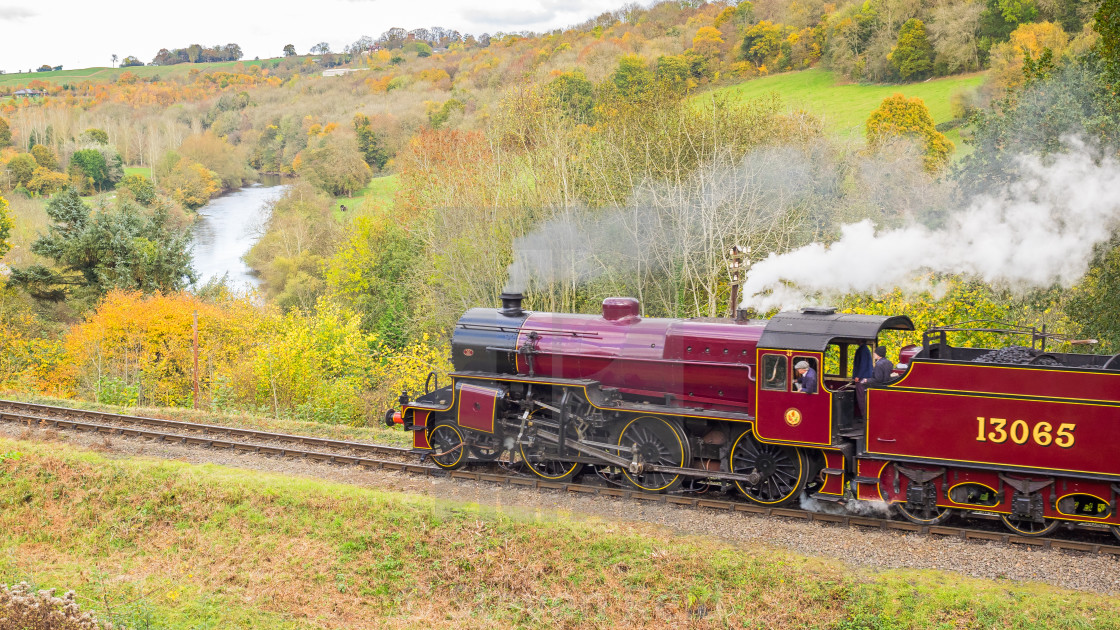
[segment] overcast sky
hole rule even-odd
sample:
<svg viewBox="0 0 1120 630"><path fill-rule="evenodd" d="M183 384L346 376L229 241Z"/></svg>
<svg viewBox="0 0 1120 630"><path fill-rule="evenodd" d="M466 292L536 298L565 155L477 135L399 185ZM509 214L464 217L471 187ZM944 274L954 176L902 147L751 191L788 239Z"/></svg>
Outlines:
<svg viewBox="0 0 1120 630"><path fill-rule="evenodd" d="M147 64L161 48L183 48L195 42L207 46L237 42L248 59L280 56L284 45L292 43L302 55L313 45L326 40L335 52L364 35L376 37L395 25L408 29L437 26L474 34L527 30L540 31L572 25L626 4L628 0L475 0L467 3L448 0L271 0L263 3L240 0L191 0L187 2L144 2L136 0L0 0L0 69L10 72L31 70L45 64L75 68L111 65L111 55L136 56Z"/></svg>

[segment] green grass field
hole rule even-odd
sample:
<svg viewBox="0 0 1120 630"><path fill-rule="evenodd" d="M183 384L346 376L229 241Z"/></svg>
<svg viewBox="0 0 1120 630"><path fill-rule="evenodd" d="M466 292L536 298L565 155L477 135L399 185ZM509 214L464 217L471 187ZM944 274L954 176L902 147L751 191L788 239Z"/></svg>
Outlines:
<svg viewBox="0 0 1120 630"><path fill-rule="evenodd" d="M802 109L820 117L830 132L842 137L863 137L865 120L883 99L896 93L901 93L908 97L917 96L925 102L935 123L951 120L950 98L953 93L973 89L982 84L985 77L984 72L907 84L883 85L843 84L838 76L828 71L817 69L779 74L752 80L708 92L699 97L717 94L747 100L759 98L776 92L788 109ZM960 134L954 129L949 136L959 147Z"/></svg>
<svg viewBox="0 0 1120 630"><path fill-rule="evenodd" d="M126 175L131 175L138 174L143 176L151 180L152 174L152 169L149 167L125 167L124 171Z"/></svg>
<svg viewBox="0 0 1120 630"><path fill-rule="evenodd" d="M137 66L125 68L94 67L81 69L24 73L0 74L0 86L11 86L26 85L34 80L46 81L54 84L77 83L86 81L99 82L113 82L126 71L144 78L149 78L157 75L164 79L181 76L186 76L191 69L197 69L203 72L215 70L230 69L239 64L247 66L267 64L271 65L280 59L264 59L260 60L245 60L234 62L188 63L169 66Z"/></svg>
<svg viewBox="0 0 1120 630"><path fill-rule="evenodd" d="M368 185L355 192L352 197L335 197L333 207L335 218L342 218L341 206L345 205L348 211L354 211L368 204L375 205L391 205L400 186L399 175L394 174L390 175L375 176Z"/></svg>

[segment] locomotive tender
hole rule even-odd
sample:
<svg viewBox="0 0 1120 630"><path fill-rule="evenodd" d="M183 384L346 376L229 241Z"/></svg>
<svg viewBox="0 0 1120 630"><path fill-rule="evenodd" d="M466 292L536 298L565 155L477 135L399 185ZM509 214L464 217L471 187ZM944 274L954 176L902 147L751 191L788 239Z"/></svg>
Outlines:
<svg viewBox="0 0 1120 630"><path fill-rule="evenodd" d="M923 345L903 348L893 382L867 388L864 414L858 404L852 370L861 346L875 347L883 330L915 330L910 318L844 314L825 308L780 313L769 320L643 318L633 298L606 298L600 316L523 311L519 294L506 294L499 309L472 308L457 322L452 341L454 371L449 386L432 388L414 400L402 394L400 411L389 411L387 420L414 432L414 447L442 468L455 469L471 461L493 461L507 451L543 479L566 482L590 465L603 476L651 493L732 484L751 502L774 506L796 502L803 493L824 501L874 500L894 505L905 518L921 524L940 524L956 511L996 513L1010 530L1023 535L1047 535L1064 522L1108 525L1120 539L1120 460L1112 451L1120 430L1120 356L1049 353L1026 365L976 362L992 350L949 346L944 328L925 333ZM815 393L798 391L794 366L805 360L817 375Z"/></svg>

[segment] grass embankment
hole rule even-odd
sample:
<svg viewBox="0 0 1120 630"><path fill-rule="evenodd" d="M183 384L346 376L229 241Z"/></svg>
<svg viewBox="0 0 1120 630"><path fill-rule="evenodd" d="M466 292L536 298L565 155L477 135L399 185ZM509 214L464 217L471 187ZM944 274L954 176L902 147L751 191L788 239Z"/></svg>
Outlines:
<svg viewBox="0 0 1120 630"><path fill-rule="evenodd" d="M177 408L145 408L125 407L50 397L22 392L8 391L0 393L0 398L39 404L101 411L189 422L195 422L242 428L332 439L412 447L412 434L399 429L392 429L382 424L381 414L368 418L369 426L356 426L327 424L318 422L250 415L241 413Z"/></svg>
<svg viewBox="0 0 1120 630"><path fill-rule="evenodd" d="M896 93L921 98L929 109L935 124L951 120L950 97L954 92L972 90L984 82L985 73L978 73L949 77L917 83L890 85L868 84L842 84L836 75L820 68L767 76L707 92L746 100L759 98L774 93L779 94L784 105L790 109L802 109L821 117L829 131L840 137L863 137L866 119L880 104L883 99ZM955 129L946 134L960 149L961 145L959 131Z"/></svg>
<svg viewBox="0 0 1120 630"><path fill-rule="evenodd" d="M576 521L553 515L510 513L299 478L167 461L117 460L59 445L0 440L0 581L32 580L39 588L74 588L83 606L105 614L107 604L119 620L165 628L265 627L270 628L351 627L577 627L954 628L1120 628L1120 607L1114 599L1041 587L974 580L930 571L858 572L829 561L795 556L760 547L737 547L698 537L679 537L646 525Z"/></svg>
<svg viewBox="0 0 1120 630"><path fill-rule="evenodd" d="M114 82L126 71L143 78L158 76L163 79L186 76L192 68L204 72L231 69L238 64L249 66L266 64L270 66L279 59L264 59L220 62L188 63L166 66L135 66L123 68L95 67L80 69L23 73L0 74L0 86L26 85L35 80L56 84L79 83L88 81L96 83Z"/></svg>

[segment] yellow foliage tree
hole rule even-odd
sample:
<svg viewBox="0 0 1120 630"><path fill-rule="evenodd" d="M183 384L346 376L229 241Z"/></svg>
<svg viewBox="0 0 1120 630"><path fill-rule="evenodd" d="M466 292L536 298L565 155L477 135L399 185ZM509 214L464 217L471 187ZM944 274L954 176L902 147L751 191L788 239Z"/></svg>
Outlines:
<svg viewBox="0 0 1120 630"><path fill-rule="evenodd" d="M32 178L27 185L28 190L43 196L48 196L60 191L70 184L70 178L64 173L50 170L41 166L34 169Z"/></svg>
<svg viewBox="0 0 1120 630"><path fill-rule="evenodd" d="M871 114L866 123L866 133L869 144L873 149L893 139L902 138L915 140L924 146L924 165L931 172L937 171L947 163L954 146L941 132L937 131L929 112L923 101L917 97L909 98L897 93L881 101L881 106Z"/></svg>
<svg viewBox="0 0 1120 630"><path fill-rule="evenodd" d="M706 56L711 56L719 54L725 42L722 37L722 33L717 28L710 26L705 26L698 29L692 41L693 48L699 53Z"/></svg>
<svg viewBox="0 0 1120 630"><path fill-rule="evenodd" d="M213 197L220 193L222 189L222 183L217 174L201 165L184 157L177 162L169 174L160 181L160 186L187 209L196 209L204 205Z"/></svg>
<svg viewBox="0 0 1120 630"><path fill-rule="evenodd" d="M136 404L142 395L146 402L168 406L187 406L193 402L193 313L197 310L199 317L200 386L206 399L212 390L216 375L228 373L244 354L261 326L262 318L251 305L232 301L221 307L185 293L145 296L137 292L113 291L106 295L99 307L82 322L71 329L65 340L66 360L57 378L71 392L107 403Z"/></svg>
<svg viewBox="0 0 1120 630"><path fill-rule="evenodd" d="M1008 41L996 44L991 49L991 67L990 80L992 85L1001 90L1009 90L1021 85L1024 79L1023 72L1024 56L1029 54L1032 59L1038 59L1045 49L1050 49L1056 59L1069 47L1069 38L1060 25L1048 22L1022 24L1012 32Z"/></svg>

